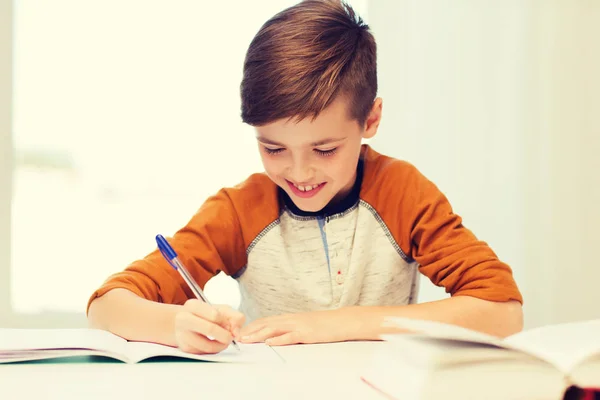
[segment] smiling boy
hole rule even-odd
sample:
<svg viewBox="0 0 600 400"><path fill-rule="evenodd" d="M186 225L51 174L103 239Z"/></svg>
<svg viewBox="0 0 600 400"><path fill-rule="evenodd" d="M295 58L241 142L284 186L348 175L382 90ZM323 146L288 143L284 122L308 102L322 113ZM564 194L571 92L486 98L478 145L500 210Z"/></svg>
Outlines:
<svg viewBox="0 0 600 400"><path fill-rule="evenodd" d="M205 202L187 224L169 240L201 287L221 270L238 281L241 293L240 310L211 306L194 299L187 286L156 250L110 277L91 297L87 309L91 326L111 331L128 339L153 341L179 347L188 352L219 352L235 338L247 343L265 341L272 345L375 339L388 328L381 326L385 316L400 316L448 322L499 336L512 334L522 329L522 299L509 266L499 260L492 250L465 228L444 195L411 164L380 154L361 142L376 135L382 116L382 99L377 97L376 44L368 28L350 7L336 0L306 0L277 14L263 25L248 48L241 87L243 121L255 127L257 144L266 173L254 174L236 187L224 188ZM415 304L419 273L446 289L452 297L435 302Z"/></svg>

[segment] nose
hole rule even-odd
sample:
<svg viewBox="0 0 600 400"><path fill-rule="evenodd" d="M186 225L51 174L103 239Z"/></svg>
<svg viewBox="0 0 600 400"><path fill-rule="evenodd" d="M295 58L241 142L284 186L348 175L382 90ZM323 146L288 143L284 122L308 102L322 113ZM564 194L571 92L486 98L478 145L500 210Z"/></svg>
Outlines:
<svg viewBox="0 0 600 400"><path fill-rule="evenodd" d="M310 164L307 160L299 158L292 159L292 163L289 169L289 174L290 178L294 183L299 184L309 184L313 182L311 181L314 177L314 170Z"/></svg>

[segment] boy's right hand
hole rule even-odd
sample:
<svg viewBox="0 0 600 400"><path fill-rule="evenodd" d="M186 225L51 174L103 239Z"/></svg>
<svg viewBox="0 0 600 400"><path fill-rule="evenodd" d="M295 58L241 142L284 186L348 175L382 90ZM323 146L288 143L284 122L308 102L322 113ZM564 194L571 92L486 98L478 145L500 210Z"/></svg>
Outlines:
<svg viewBox="0 0 600 400"><path fill-rule="evenodd" d="M234 338L239 337L239 332L245 320L244 315L228 306L214 305L210 305L198 299L190 299L185 303L181 309L175 316L175 338L178 348L185 352L199 354L208 354L217 353L227 348Z"/></svg>

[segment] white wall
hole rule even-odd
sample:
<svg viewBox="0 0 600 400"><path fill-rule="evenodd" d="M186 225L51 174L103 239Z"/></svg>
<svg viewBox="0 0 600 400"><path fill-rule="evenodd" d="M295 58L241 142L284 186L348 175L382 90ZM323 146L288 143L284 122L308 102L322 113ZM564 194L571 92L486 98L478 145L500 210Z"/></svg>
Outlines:
<svg viewBox="0 0 600 400"><path fill-rule="evenodd" d="M533 3L530 46L531 62L528 91L531 101L527 126L529 159L525 160L524 168L529 174L529 185L525 188L527 211L531 217L526 220L526 234L533 239L528 243L527 264L531 269L530 292L534 294L538 287L533 278L537 276L543 277L540 288L544 290L544 296L532 295L532 304L542 317L550 321L572 320L590 317L600 317L600 262L598 249L600 245L600 99L600 2L583 0L567 2L558 0L540 1Z"/></svg>
<svg viewBox="0 0 600 400"><path fill-rule="evenodd" d="M591 23L600 20L600 2L585 1L461 0L446 2L427 0L395 0L370 3L369 20L379 45L380 94L384 100L384 118L379 135L371 141L374 147L413 162L447 194L455 209L477 236L488 242L500 257L511 265L524 295L527 327L582 318L600 317L600 291L597 287L600 277L595 248L600 245L595 229L600 225L600 163L596 154L600 151L600 78L600 52L599 45L600 25ZM420 301L444 297L444 291L423 279Z"/></svg>
<svg viewBox="0 0 600 400"><path fill-rule="evenodd" d="M8 282L1 283L7 279L10 260L10 193L12 169L11 132L11 102L12 68L11 57L0 57L0 321L4 321L7 308L1 305L8 304L9 298L7 288ZM0 55L10 54L12 46L12 0L0 0Z"/></svg>

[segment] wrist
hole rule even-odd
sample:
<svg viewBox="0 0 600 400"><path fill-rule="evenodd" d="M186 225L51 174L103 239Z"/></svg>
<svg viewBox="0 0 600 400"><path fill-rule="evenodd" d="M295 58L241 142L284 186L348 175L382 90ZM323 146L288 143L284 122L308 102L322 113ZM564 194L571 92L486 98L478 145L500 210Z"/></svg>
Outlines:
<svg viewBox="0 0 600 400"><path fill-rule="evenodd" d="M384 315L378 307L358 306L349 306L337 310L341 315L344 326L342 334L345 340L380 340L379 336L382 332L382 324L384 319Z"/></svg>
<svg viewBox="0 0 600 400"><path fill-rule="evenodd" d="M164 309L164 313L159 321L155 321L159 324L157 331L160 338L159 341L163 344L175 347L177 347L176 330L176 318L177 314L184 308L180 305L167 305L161 304L161 306L167 306Z"/></svg>

